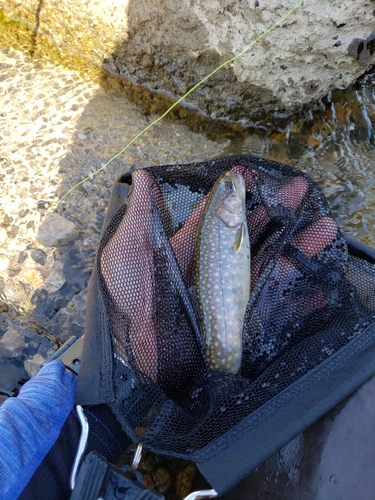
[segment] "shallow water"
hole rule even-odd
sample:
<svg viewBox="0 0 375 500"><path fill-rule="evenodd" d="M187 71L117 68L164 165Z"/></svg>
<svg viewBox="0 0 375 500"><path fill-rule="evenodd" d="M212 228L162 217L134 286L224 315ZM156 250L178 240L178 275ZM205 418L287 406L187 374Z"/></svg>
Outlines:
<svg viewBox="0 0 375 500"><path fill-rule="evenodd" d="M307 173L321 186L329 202L333 214L344 233L349 234L372 246L375 246L375 201L374 197L375 183L375 137L373 127L375 120L375 87L366 87L359 90L349 89L330 96L316 109L307 113L306 117L291 121L284 130L261 139L253 134L240 143L231 142L228 152L235 154L246 154L268 158L295 166Z"/></svg>
<svg viewBox="0 0 375 500"><path fill-rule="evenodd" d="M126 97L115 88L104 90L98 83L76 71L31 58L20 51L5 45L0 50L0 135L2 146L0 155L2 196L0 200L0 402L2 394L16 394L24 382L35 373L42 361L50 356L59 345L72 335L80 336L84 329L87 286L111 189L116 179L130 168L140 168L154 164L187 163L236 154L260 156L293 165L308 173L323 188L335 217L342 230L375 247L375 158L373 125L375 121L375 86L332 93L302 117L294 117L271 130L254 132L207 125L198 117L189 117L193 123L164 120L148 131L102 172L74 190L57 209L58 213L74 223L79 231L79 238L64 246L44 247L36 241L37 227L50 208L66 191L82 179L92 174L156 117L140 106L138 91L132 96L129 88ZM264 492L265 475L279 492L277 473L280 466L271 461L265 474L259 472L260 491ZM291 469L298 475L298 465ZM285 448L280 456L285 460Z"/></svg>
<svg viewBox="0 0 375 500"><path fill-rule="evenodd" d="M43 247L36 240L37 227L50 208L64 193L82 179L91 175L155 118L116 90L106 91L98 83L81 76L77 72L34 59L12 48L3 47L0 52L0 122L2 143L0 180L2 186L0 241L0 312L12 323L0 328L1 366L0 391L7 393L16 392L20 382L31 375L24 370L25 361L38 361L37 355L44 356L72 334L82 335L87 285L112 185L119 176L130 168L140 168L154 164L187 163L222 156L240 154L259 156L290 164L305 171L321 185L328 199L334 215L343 231L375 247L374 210L375 170L374 161L375 86L332 93L303 117L295 117L272 130L256 132L213 127L210 133L205 125L198 134L182 122L164 120L148 131L103 171L77 188L59 205L57 212L73 222L79 230L80 238L64 247ZM10 326L20 335L18 349L1 342ZM26 329L32 330L41 341L30 350Z"/></svg>

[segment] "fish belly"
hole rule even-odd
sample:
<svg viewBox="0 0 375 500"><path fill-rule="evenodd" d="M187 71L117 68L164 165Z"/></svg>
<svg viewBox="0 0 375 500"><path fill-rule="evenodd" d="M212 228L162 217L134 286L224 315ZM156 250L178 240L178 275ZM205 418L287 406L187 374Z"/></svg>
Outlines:
<svg viewBox="0 0 375 500"><path fill-rule="evenodd" d="M237 253L233 249L239 229L228 227L216 217L207 214L202 230L199 252L199 262L197 291L202 327L205 340L207 358L211 369L233 373L238 373L240 369L242 356L242 331L245 311L249 297L250 281L250 251L247 232L247 237Z"/></svg>

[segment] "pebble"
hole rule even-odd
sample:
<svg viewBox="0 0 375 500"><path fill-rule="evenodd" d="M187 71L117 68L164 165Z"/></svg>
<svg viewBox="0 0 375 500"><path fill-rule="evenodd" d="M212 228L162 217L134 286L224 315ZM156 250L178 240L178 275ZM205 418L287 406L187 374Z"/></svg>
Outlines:
<svg viewBox="0 0 375 500"><path fill-rule="evenodd" d="M160 468L155 471L153 478L155 482L156 488L159 492L164 493L170 488L172 484L172 480L171 476L167 470L163 468Z"/></svg>
<svg viewBox="0 0 375 500"><path fill-rule="evenodd" d="M156 485L155 482L150 474L143 474L142 476L144 484L147 488L154 489Z"/></svg>
<svg viewBox="0 0 375 500"><path fill-rule="evenodd" d="M36 249L32 249L30 253L31 256L34 261L39 264L44 265L46 261L46 254L42 251L44 250Z"/></svg>
<svg viewBox="0 0 375 500"><path fill-rule="evenodd" d="M61 269L50 274L47 278L44 284L45 289L50 293L52 293L58 290L63 286L66 281L65 275Z"/></svg>
<svg viewBox="0 0 375 500"><path fill-rule="evenodd" d="M39 370L41 365L45 360L46 359L42 357L40 353L37 353L31 358L24 361L24 366L26 371L30 377L31 378L35 376Z"/></svg>
<svg viewBox="0 0 375 500"><path fill-rule="evenodd" d="M79 238L80 233L77 230L74 224L58 214L54 213L40 225L36 239L39 243L47 247L59 246L67 244Z"/></svg>
<svg viewBox="0 0 375 500"><path fill-rule="evenodd" d="M27 252L24 251L20 252L17 260L18 265L19 264L21 264L27 259L28 255Z"/></svg>
<svg viewBox="0 0 375 500"><path fill-rule="evenodd" d="M15 357L21 355L23 350L25 346L25 338L21 335L12 327L8 327L4 334L0 340L0 356Z"/></svg>
<svg viewBox="0 0 375 500"><path fill-rule="evenodd" d="M177 475L176 480L176 493L178 497L182 499L186 497L192 490L193 483L195 472L195 464L191 463L182 471Z"/></svg>

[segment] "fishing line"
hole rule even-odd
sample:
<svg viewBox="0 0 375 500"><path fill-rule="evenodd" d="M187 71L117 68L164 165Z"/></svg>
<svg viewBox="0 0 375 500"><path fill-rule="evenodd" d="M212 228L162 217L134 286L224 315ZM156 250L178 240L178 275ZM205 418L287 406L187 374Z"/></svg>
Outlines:
<svg viewBox="0 0 375 500"><path fill-rule="evenodd" d="M259 41L275 29L278 25L284 21L296 10L307 1L305 0L300 0L296 5L289 10L278 20L246 46L245 48L236 55L221 64L208 74L190 89L181 97L175 102L162 114L131 139L122 150L112 157L99 168L69 189L58 201L56 205L52 210L42 221L43 222L51 216L52 214L62 202L71 192L86 181L91 179L99 173L117 158L123 154L137 139L166 116L180 103L200 86L220 70L233 62L239 58L244 54Z"/></svg>

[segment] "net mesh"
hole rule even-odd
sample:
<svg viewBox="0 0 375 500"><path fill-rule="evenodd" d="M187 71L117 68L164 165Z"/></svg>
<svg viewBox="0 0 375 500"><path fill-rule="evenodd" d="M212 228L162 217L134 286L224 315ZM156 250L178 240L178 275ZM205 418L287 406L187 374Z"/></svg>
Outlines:
<svg viewBox="0 0 375 500"><path fill-rule="evenodd" d="M339 350L372 322L375 310L375 273L373 265L349 254L346 242L335 222L320 188L305 174L291 167L262 159L243 157L230 158L189 165L154 167L133 172L131 193L126 203L111 220L102 238L97 259L99 280L110 328L114 367L113 379L115 399L111 404L112 409L133 441L142 441L149 450L186 458L211 443ZM209 193L219 175L229 170L242 174L246 183L246 214L251 246L251 294L244 319L242 368L239 375L209 371L195 303L193 282L194 246L200 217Z"/></svg>

